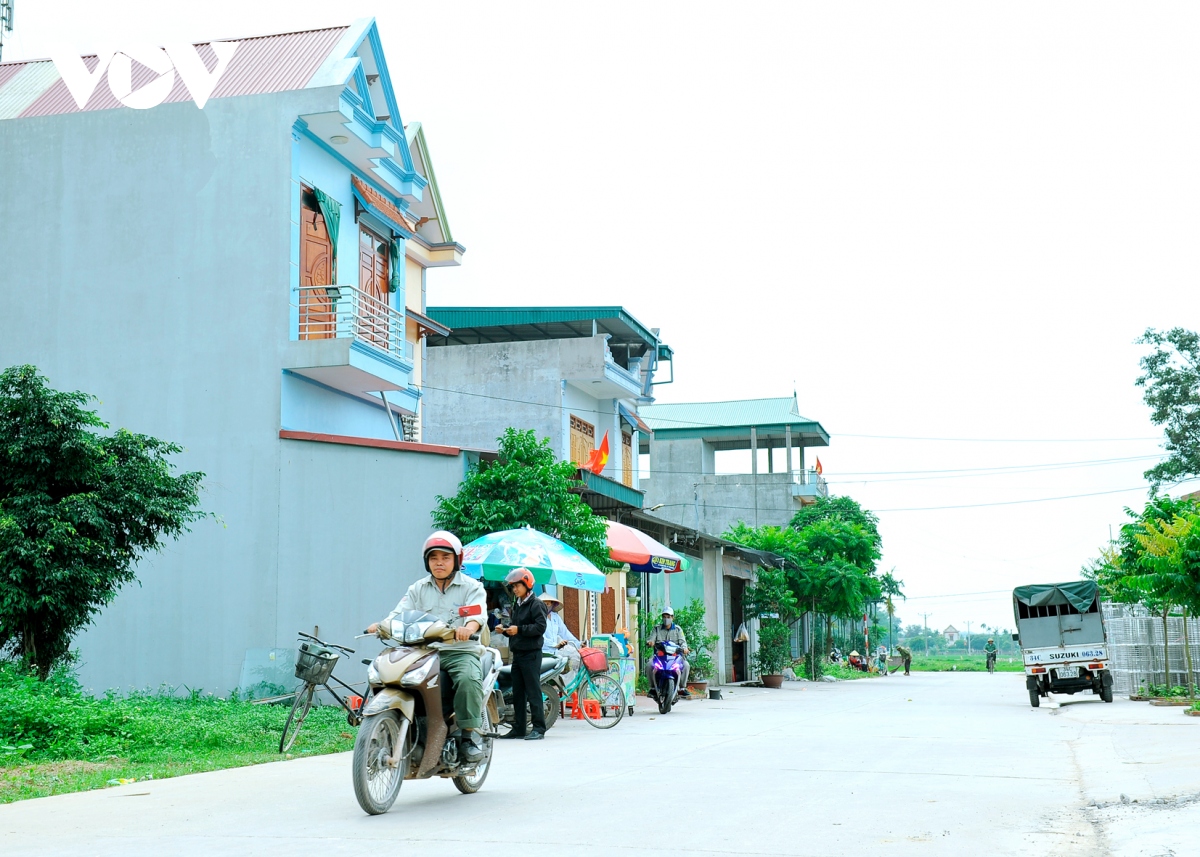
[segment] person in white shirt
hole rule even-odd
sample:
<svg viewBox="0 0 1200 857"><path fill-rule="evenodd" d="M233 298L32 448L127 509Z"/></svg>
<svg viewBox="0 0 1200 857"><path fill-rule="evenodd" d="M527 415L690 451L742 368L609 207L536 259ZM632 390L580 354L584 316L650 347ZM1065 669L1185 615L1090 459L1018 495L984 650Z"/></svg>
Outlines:
<svg viewBox="0 0 1200 857"><path fill-rule="evenodd" d="M547 625L543 640L542 653L554 654L568 658L571 670L578 668L579 658L578 650L574 647L563 650L570 642L577 646L581 643L567 627L561 616L562 603L554 596L548 593L543 593L540 598L548 607Z"/></svg>

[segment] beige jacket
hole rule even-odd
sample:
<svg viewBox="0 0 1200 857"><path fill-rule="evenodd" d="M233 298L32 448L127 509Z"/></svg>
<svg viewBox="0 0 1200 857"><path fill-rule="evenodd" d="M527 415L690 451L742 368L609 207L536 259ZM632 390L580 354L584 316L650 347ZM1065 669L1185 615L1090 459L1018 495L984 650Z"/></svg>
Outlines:
<svg viewBox="0 0 1200 857"><path fill-rule="evenodd" d="M389 618L408 610L422 611L436 616L453 628L463 627L468 621L474 621L486 631L487 625L486 594L481 582L464 575L460 570L451 580L443 593L430 574L411 585ZM482 652L483 645L477 641L453 642L437 644L436 648ZM464 607L472 610L468 616L460 615L459 609Z"/></svg>

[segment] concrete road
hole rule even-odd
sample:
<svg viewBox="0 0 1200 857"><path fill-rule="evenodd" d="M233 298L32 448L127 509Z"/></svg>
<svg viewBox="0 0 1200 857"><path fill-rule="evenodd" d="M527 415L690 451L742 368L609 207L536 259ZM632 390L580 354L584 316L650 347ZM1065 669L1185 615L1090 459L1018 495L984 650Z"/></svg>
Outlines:
<svg viewBox="0 0 1200 857"><path fill-rule="evenodd" d="M373 819L362 814L352 795L347 754L297 760L0 806L0 854L143 855L356 855L373 848L413 848L416 852L526 855L695 853L705 855L962 855L1177 855L1200 854L1200 719L1122 699L1108 706L1086 694L1030 710L1020 674L942 673L825 684L793 683L780 690L726 688L724 700L685 702L667 717L644 710L604 733L579 722L560 722L543 743L500 742L488 781L477 796L461 796L447 780L407 782L392 812Z"/></svg>

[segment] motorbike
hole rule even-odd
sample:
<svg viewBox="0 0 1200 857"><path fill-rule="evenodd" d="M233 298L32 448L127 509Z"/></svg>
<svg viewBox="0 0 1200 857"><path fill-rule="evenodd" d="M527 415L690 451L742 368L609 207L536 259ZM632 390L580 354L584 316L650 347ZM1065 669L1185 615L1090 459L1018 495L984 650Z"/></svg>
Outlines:
<svg viewBox="0 0 1200 857"><path fill-rule="evenodd" d="M486 647L481 657L484 696L482 732L483 758L468 762L459 751L460 730L453 709L453 690L448 674L441 669L439 652L432 644L454 640L454 629L437 617L421 611L406 611L380 624L377 634L386 647L369 665L366 678L374 694L364 708L353 751L352 776L355 795L362 810L374 816L391 808L406 779L449 778L460 792L471 795L481 789L490 768L496 734L492 730L499 718L495 689L501 664L500 652Z"/></svg>
<svg viewBox="0 0 1200 857"><path fill-rule="evenodd" d="M662 641L655 644L653 657L651 663L649 696L657 702L660 714L669 713L678 698L683 668L683 657L679 646L668 641Z"/></svg>
<svg viewBox="0 0 1200 857"><path fill-rule="evenodd" d="M560 702L565 695L565 673L569 665L569 659L543 652L541 665L540 684L543 698L545 723L547 731L555 724L559 716ZM508 731L513 725L515 717L511 679L511 665L506 665L499 668L496 685L498 693L498 715L497 726L508 727L503 731Z"/></svg>

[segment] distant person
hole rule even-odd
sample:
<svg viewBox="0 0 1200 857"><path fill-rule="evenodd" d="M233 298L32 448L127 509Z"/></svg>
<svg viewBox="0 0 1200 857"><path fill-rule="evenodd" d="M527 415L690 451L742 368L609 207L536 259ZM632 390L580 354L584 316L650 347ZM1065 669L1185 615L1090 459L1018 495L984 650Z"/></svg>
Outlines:
<svg viewBox="0 0 1200 857"><path fill-rule="evenodd" d="M883 645L879 645L876 655L876 666L880 674L884 676L888 676L888 666L887 662L888 656L887 648Z"/></svg>
<svg viewBox="0 0 1200 857"><path fill-rule="evenodd" d="M652 649L654 644L661 642L670 642L678 646L685 656L690 652L685 635L680 627L674 623L674 614L672 608L668 606L663 609L661 623L654 627L650 642ZM686 689L690 671L690 664L686 657L683 657L683 670L680 682L680 695L686 698L690 695ZM649 663L647 663L647 673L649 673Z"/></svg>
<svg viewBox="0 0 1200 857"><path fill-rule="evenodd" d="M909 676L912 659L912 654L909 648L902 645L896 646L896 650L902 659L905 676Z"/></svg>
<svg viewBox="0 0 1200 857"><path fill-rule="evenodd" d="M561 651L570 644L579 645L580 641L567 627L561 615L562 603L554 596L548 593L543 593L540 598L548 609L546 630L543 639L542 652L548 654L553 654L565 657L569 660L571 670L577 669L579 662L578 650L574 648Z"/></svg>
<svg viewBox="0 0 1200 857"><path fill-rule="evenodd" d="M998 652L998 648L993 638L989 638L986 643L984 649L986 656L987 665L992 666L996 661Z"/></svg>

